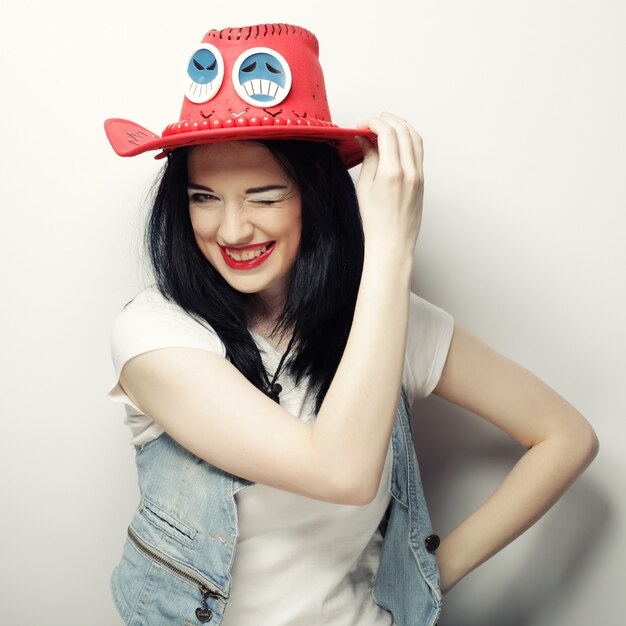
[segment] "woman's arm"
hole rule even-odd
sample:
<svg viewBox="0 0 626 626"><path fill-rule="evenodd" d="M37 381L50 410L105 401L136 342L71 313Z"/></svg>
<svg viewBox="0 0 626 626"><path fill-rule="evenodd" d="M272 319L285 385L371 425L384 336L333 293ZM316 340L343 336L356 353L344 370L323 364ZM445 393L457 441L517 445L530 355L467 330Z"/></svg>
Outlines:
<svg viewBox="0 0 626 626"><path fill-rule="evenodd" d="M368 503L377 492L399 398L406 342L410 285L414 248L421 221L423 186L421 138L395 116L383 115L366 123L378 136L378 148L364 139L365 158L356 188L365 234L365 260L352 325L344 354L313 426L296 419L254 387L226 360L208 351L178 348L155 350L132 358L124 366L119 380L128 397L178 442L199 457L216 466L247 479L314 498L350 504Z"/></svg>
<svg viewBox="0 0 626 626"><path fill-rule="evenodd" d="M598 452L598 440L590 424L576 409L541 380L518 364L496 352L461 326L456 324L446 364L434 393L484 418L509 434L528 449L494 493L473 513L441 541L437 554L440 568L442 592L446 592L462 578L525 531L549 509L591 462Z"/></svg>

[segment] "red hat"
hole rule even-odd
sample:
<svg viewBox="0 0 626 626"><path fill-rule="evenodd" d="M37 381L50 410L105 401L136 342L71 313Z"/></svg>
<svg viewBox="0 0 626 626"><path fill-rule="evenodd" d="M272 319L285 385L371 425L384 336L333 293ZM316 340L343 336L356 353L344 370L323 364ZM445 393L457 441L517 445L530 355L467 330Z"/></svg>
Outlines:
<svg viewBox="0 0 626 626"><path fill-rule="evenodd" d="M362 162L363 154L353 136L360 135L376 140L370 129L344 129L332 123L327 100L323 74L319 61L319 46L316 36L302 27L284 24L263 24L254 26L209 31L185 61L183 77L184 99L179 121L168 125L160 136L131 121L116 118L105 120L105 132L115 152L121 156L133 156L151 150L163 150L155 158L161 158L177 147L233 140L276 139L301 139L327 142L336 147L348 168Z"/></svg>

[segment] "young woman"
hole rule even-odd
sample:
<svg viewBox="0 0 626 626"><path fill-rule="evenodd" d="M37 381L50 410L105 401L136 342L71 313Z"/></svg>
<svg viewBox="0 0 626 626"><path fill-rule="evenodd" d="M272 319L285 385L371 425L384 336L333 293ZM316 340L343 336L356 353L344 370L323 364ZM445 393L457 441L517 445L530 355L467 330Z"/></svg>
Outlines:
<svg viewBox="0 0 626 626"><path fill-rule="evenodd" d="M125 404L135 446L141 496L112 585L115 603L126 624L329 625L433 625L440 615L442 593L524 531L545 512L594 458L598 444L591 426L573 407L528 371L488 347L440 309L409 292L414 248L420 227L423 195L422 140L406 121L386 112L349 130L330 123L315 36L300 27L277 24L209 32L186 61L184 105L180 121L167 127L162 137L126 120L107 120L106 131L117 153L128 156L159 148L167 158L149 221L146 238L156 281L128 304L116 320L112 341L116 380L109 397ZM431 391L486 418L529 449L488 501L442 540L432 531L411 438L410 405ZM356 189L346 169L363 160Z"/></svg>

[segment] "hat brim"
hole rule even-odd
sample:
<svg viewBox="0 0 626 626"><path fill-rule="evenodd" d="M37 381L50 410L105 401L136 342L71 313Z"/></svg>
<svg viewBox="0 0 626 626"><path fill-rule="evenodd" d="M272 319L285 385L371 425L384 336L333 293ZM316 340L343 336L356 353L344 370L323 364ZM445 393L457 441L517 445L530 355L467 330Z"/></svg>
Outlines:
<svg viewBox="0 0 626 626"><path fill-rule="evenodd" d="M112 147L117 154L124 157L134 156L151 150L162 150L155 158L161 158L175 148L220 142L240 140L275 139L296 139L325 142L334 146L339 152L347 168L355 166L363 161L363 152L354 137L359 136L367 137L375 142L377 136L369 129L347 129L336 127L297 125L247 126L183 132L166 136L160 136L131 121L118 118L112 118L105 121L104 125L106 134Z"/></svg>

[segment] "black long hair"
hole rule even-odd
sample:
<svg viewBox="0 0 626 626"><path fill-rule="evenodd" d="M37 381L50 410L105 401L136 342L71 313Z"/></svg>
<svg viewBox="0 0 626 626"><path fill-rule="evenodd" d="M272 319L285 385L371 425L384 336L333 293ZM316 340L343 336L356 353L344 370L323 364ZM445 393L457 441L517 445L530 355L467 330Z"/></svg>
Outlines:
<svg viewBox="0 0 626 626"><path fill-rule="evenodd" d="M291 274L285 305L273 331L278 333L293 332L295 349L285 365L298 384L307 376L316 396L316 411L318 411L342 357L351 326L363 264L363 230L353 182L336 150L326 143L295 140L262 140L300 190L302 204L302 227L299 248ZM230 286L204 256L196 243L189 214L187 183L187 155L190 148L179 148L170 153L159 181L146 229L145 241L157 288L165 298L175 302L188 313L210 325L224 343L227 357L252 384L264 391L266 386L261 356L248 328L254 295L241 293Z"/></svg>

